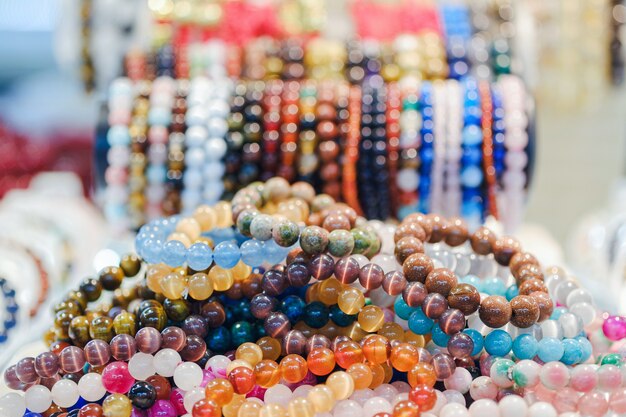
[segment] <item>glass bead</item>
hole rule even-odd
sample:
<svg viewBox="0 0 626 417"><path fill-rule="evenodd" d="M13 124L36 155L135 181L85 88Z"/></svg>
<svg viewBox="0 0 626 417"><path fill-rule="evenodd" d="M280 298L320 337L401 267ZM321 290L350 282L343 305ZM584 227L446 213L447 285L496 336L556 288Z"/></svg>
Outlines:
<svg viewBox="0 0 626 417"><path fill-rule="evenodd" d="M217 378L208 382L205 389L206 398L213 400L218 406L223 407L227 404L230 403L234 395L234 391L233 387L229 381L225 379L221 378Z"/></svg>
<svg viewBox="0 0 626 417"><path fill-rule="evenodd" d="M127 395L131 402L133 406L138 408L144 410L151 408L155 403L157 399L157 394L156 390L153 386L148 383L144 381L137 381L130 389Z"/></svg>
<svg viewBox="0 0 626 417"><path fill-rule="evenodd" d="M228 374L228 379L232 385L235 393L240 394L246 394L251 391L254 387L256 381L254 371L251 369L243 366L239 366L231 370Z"/></svg>
<svg viewBox="0 0 626 417"><path fill-rule="evenodd" d="M281 370L278 364L273 360L265 359L256 364L255 368L256 380L257 384L264 388L270 387L276 384L280 380L281 376Z"/></svg>
<svg viewBox="0 0 626 417"><path fill-rule="evenodd" d="M351 340L347 340L340 343L336 346L335 351L335 358L338 365L346 370L351 364L363 362L364 358L363 351L361 347L355 342Z"/></svg>
<svg viewBox="0 0 626 417"><path fill-rule="evenodd" d="M401 372L407 372L416 364L418 359L417 354L417 348L409 343L400 343L394 346L393 346L391 350L390 361L394 368Z"/></svg>
<svg viewBox="0 0 626 417"><path fill-rule="evenodd" d="M240 345L237 349L235 353L236 359L244 360L254 366L263 359L263 352L261 348L256 344L247 342Z"/></svg>
<svg viewBox="0 0 626 417"><path fill-rule="evenodd" d="M93 404L87 404L80 408L80 410L78 414L78 417L103 417L103 411L101 405L91 403Z"/></svg>
<svg viewBox="0 0 626 417"><path fill-rule="evenodd" d="M362 292L356 288L351 287L345 289L339 294L338 301L339 308L345 313L351 315L356 314L364 307L365 303L365 299Z"/></svg>
<svg viewBox="0 0 626 417"><path fill-rule="evenodd" d="M432 388L437 380L434 366L429 363L421 362L417 362L409 371L407 375L407 380L411 387L414 387L420 384L424 384Z"/></svg>
<svg viewBox="0 0 626 417"><path fill-rule="evenodd" d="M256 267L261 266L265 262L263 250L263 242L256 240L248 240L243 242L240 248L241 258L243 262L252 267Z"/></svg>
<svg viewBox="0 0 626 417"><path fill-rule="evenodd" d="M306 360L302 356L298 355L291 354L284 357L280 362L280 369L281 375L284 380L289 383L297 383L303 380L307 374L308 368Z"/></svg>
<svg viewBox="0 0 626 417"><path fill-rule="evenodd" d="M471 336L466 333L458 333L450 337L447 345L448 351L454 358L467 358L473 355L475 350L474 341Z"/></svg>
<svg viewBox="0 0 626 417"><path fill-rule="evenodd" d="M265 404L275 404L286 408L292 396L292 392L290 388L285 385L281 384L277 384L267 389L264 396L264 400Z"/></svg>
<svg viewBox="0 0 626 417"><path fill-rule="evenodd" d="M129 360L128 365L128 371L135 379L140 380L145 380L149 377L155 374L154 358L152 355L140 352L138 352Z"/></svg>
<svg viewBox="0 0 626 417"><path fill-rule="evenodd" d="M164 377L160 375L153 375L149 377L144 381L148 383L155 388L157 395L157 399L165 400L170 398L171 392L171 386L168 380Z"/></svg>
<svg viewBox="0 0 626 417"><path fill-rule="evenodd" d="M354 382L354 386L356 390L359 390L367 388L372 384L373 380L373 373L370 367L363 363L353 363L345 370L352 378Z"/></svg>
<svg viewBox="0 0 626 417"><path fill-rule="evenodd" d="M334 395L331 389L324 385L317 385L310 390L307 395L307 399L312 403L314 408L317 413L322 413L327 412L331 410L334 403Z"/></svg>
<svg viewBox="0 0 626 417"><path fill-rule="evenodd" d="M381 308L373 305L368 305L370 306L366 306L359 312L358 317L359 324L364 331L368 332L375 332L379 330L382 326L384 322L384 314Z"/></svg>
<svg viewBox="0 0 626 417"><path fill-rule="evenodd" d="M40 385L34 385L27 390L24 397L26 408L32 412L39 413L43 413L51 406L52 402L52 396L50 390L44 386Z"/></svg>
<svg viewBox="0 0 626 417"><path fill-rule="evenodd" d="M103 398L106 393L106 389L103 383L101 374L95 373L87 373L81 377L78 383L78 390L81 397L87 401L93 402L98 401Z"/></svg>
<svg viewBox="0 0 626 417"><path fill-rule="evenodd" d="M128 371L128 365L124 362L118 361L107 364L102 373L102 382L107 391L113 393L124 394L128 391L135 381Z"/></svg>
<svg viewBox="0 0 626 417"><path fill-rule="evenodd" d="M337 401L346 399L350 397L354 391L355 387L354 379L346 372L339 371L331 374L326 380L326 384L331 390L333 392L334 398Z"/></svg>
<svg viewBox="0 0 626 417"><path fill-rule="evenodd" d="M390 403L386 400L380 397L374 397L369 399L363 404L364 416L369 417L373 417L379 413L392 413L392 407Z"/></svg>
<svg viewBox="0 0 626 417"><path fill-rule="evenodd" d="M335 360L335 356L332 350L323 347L311 349L307 358L308 369L315 375L321 376L330 374L333 370L336 364Z"/></svg>
<svg viewBox="0 0 626 417"><path fill-rule="evenodd" d="M207 399L201 399L194 404L191 415L194 417L220 417L222 413L220 408L213 400Z"/></svg>
<svg viewBox="0 0 626 417"><path fill-rule="evenodd" d="M420 411L428 411L433 409L437 400L437 396L434 389L430 386L423 384L419 384L413 387L412 387L409 393L409 399L418 406Z"/></svg>
<svg viewBox="0 0 626 417"><path fill-rule="evenodd" d="M384 363L388 360L391 353L391 345L386 337L378 335L370 335L363 339L361 343L362 348L365 359L370 363L379 364Z"/></svg>
<svg viewBox="0 0 626 417"><path fill-rule="evenodd" d="M166 297L173 300L176 300L182 297L183 293L187 287L187 282L186 277L183 277L177 273L172 273L167 275L160 280L161 293Z"/></svg>
<svg viewBox="0 0 626 417"><path fill-rule="evenodd" d="M227 270L232 268L238 263L241 258L241 252L239 248L236 243L232 242L225 241L217 245L214 250L213 257L216 265Z"/></svg>
<svg viewBox="0 0 626 417"><path fill-rule="evenodd" d="M212 267L209 271L208 275L215 291L224 291L228 290L232 286L234 282L234 278L230 269L225 269L218 265Z"/></svg>
<svg viewBox="0 0 626 417"><path fill-rule="evenodd" d="M51 352L43 352L37 356L34 362L34 369L39 377L44 378L50 378L56 375L60 367L58 356ZM108 347L108 343L102 342L103 343ZM84 352L87 354L86 347ZM108 357L106 361L108 363Z"/></svg>
<svg viewBox="0 0 626 417"><path fill-rule="evenodd" d="M154 359L154 364L156 372L160 375L166 377L172 377L177 366L181 361L181 355L173 349L162 349L155 354Z"/></svg>
<svg viewBox="0 0 626 417"><path fill-rule="evenodd" d="M78 401L79 397L79 393L77 384L73 381L68 379L61 379L55 383L51 390L52 396L54 403L61 407L66 408L73 406Z"/></svg>
<svg viewBox="0 0 626 417"><path fill-rule="evenodd" d="M448 304L446 298L442 295L438 293L429 293L424 299L421 307L426 316L432 319L439 319L444 312L448 309Z"/></svg>
<svg viewBox="0 0 626 417"><path fill-rule="evenodd" d="M121 334L114 337L111 341L110 345L111 353L114 358L119 361L128 361L136 352L136 344L135 339L131 336L127 334Z"/></svg>
<svg viewBox="0 0 626 417"><path fill-rule="evenodd" d="M115 335L113 327L113 321L111 318L104 316L100 316L93 319L90 324L89 333L92 339L99 339L109 343Z"/></svg>
<svg viewBox="0 0 626 417"><path fill-rule="evenodd" d="M179 352L185 347L186 341L186 335L184 330L178 327L174 326L169 326L164 329L161 333L162 343L162 347L171 349L175 350ZM205 334L206 337L206 331Z"/></svg>

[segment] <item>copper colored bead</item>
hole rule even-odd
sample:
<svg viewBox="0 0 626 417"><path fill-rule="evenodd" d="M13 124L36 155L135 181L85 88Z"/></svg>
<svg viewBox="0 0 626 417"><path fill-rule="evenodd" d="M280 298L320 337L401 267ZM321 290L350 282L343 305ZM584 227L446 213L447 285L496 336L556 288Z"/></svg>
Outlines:
<svg viewBox="0 0 626 417"><path fill-rule="evenodd" d="M407 281L402 272L398 271L392 271L385 274L383 279L382 286L384 291L388 294L393 296L401 294L407 285Z"/></svg>
<svg viewBox="0 0 626 417"><path fill-rule="evenodd" d="M496 240L493 246L493 251L495 260L500 264L504 266L508 266L512 257L516 254L521 251L521 246L519 242L515 239L511 237L505 236Z"/></svg>
<svg viewBox="0 0 626 417"><path fill-rule="evenodd" d="M326 163L331 161L335 161L339 154L340 150L339 146L335 141L331 140L327 140L321 142L318 147L318 153L322 161Z"/></svg>
<svg viewBox="0 0 626 417"><path fill-rule="evenodd" d="M401 264L410 256L417 253L424 253L424 246L422 242L418 239L414 237L409 236L401 239L396 243L394 251L395 256L397 261Z"/></svg>
<svg viewBox="0 0 626 417"><path fill-rule="evenodd" d="M446 237L448 224L447 220L440 216L436 214L430 214L426 216L431 220L432 224L432 229L430 234L429 243L436 243L442 241Z"/></svg>
<svg viewBox="0 0 626 417"><path fill-rule="evenodd" d="M438 293L446 297L448 296L452 288L456 286L458 282L458 280L454 272L447 268L436 268L428 275L425 281L425 286L429 293Z"/></svg>
<svg viewBox="0 0 626 417"><path fill-rule="evenodd" d="M416 222L408 222L404 221L400 226L396 228L394 235L394 241L397 242L401 239L405 237L410 236L414 237L422 241L426 241L426 232L420 224Z"/></svg>
<svg viewBox="0 0 626 417"><path fill-rule="evenodd" d="M539 266L540 264L534 255L527 252L517 252L511 259L509 265L510 270L512 275L516 277L519 269L524 266L530 264Z"/></svg>
<svg viewBox="0 0 626 417"><path fill-rule="evenodd" d="M411 307L421 307L428 293L423 283L416 281L414 282L410 282L402 292L402 296L405 303Z"/></svg>
<svg viewBox="0 0 626 417"><path fill-rule="evenodd" d="M458 309L467 316L472 314L477 311L480 305L480 295L477 289L472 285L465 283L460 283L451 289L450 293L448 295L447 300L450 307Z"/></svg>
<svg viewBox="0 0 626 417"><path fill-rule="evenodd" d="M469 237L468 227L466 222L459 218L456 217L449 219L445 241L448 245L453 246L457 246L461 245L467 241Z"/></svg>
<svg viewBox="0 0 626 417"><path fill-rule="evenodd" d="M548 290L544 282L538 279L528 279L522 283L519 287L519 295L529 295L534 292L538 291L547 293Z"/></svg>
<svg viewBox="0 0 626 417"><path fill-rule="evenodd" d="M529 264L525 264L518 268L515 274L513 274L516 279L518 285L530 279L537 279L543 282L544 278L544 275L539 265Z"/></svg>
<svg viewBox="0 0 626 417"><path fill-rule="evenodd" d="M508 323L512 314L511 307L506 298L499 296L487 296L481 303L479 310L479 316L484 324L492 328L498 328L502 327Z"/></svg>
<svg viewBox="0 0 626 417"><path fill-rule="evenodd" d="M426 278L435 267L431 258L423 253L417 253L409 256L402 264L403 272L408 282L425 282Z"/></svg>
<svg viewBox="0 0 626 417"><path fill-rule="evenodd" d="M440 317L438 322L442 330L448 335L453 335L461 331L465 328L466 321L465 316L460 310L452 308L448 308Z"/></svg>
<svg viewBox="0 0 626 417"><path fill-rule="evenodd" d="M511 311L512 309L511 323L519 328L527 328L536 323L539 318L540 312L538 304L531 296L519 295L510 300Z"/></svg>
<svg viewBox="0 0 626 417"><path fill-rule="evenodd" d="M549 318L552 314L554 308L554 304L548 293L544 292L535 292L528 295L535 300L538 306L540 313L537 321L541 322Z"/></svg>
<svg viewBox="0 0 626 417"><path fill-rule="evenodd" d="M438 319L448 308L448 304L446 298L442 295L438 293L429 293L424 299L422 305L422 309L427 317L434 319Z"/></svg>
<svg viewBox="0 0 626 417"><path fill-rule="evenodd" d="M494 232L489 229L485 227L481 227L473 233L470 238L470 241L473 251L480 255L487 255L493 252L493 247L497 238Z"/></svg>
<svg viewBox="0 0 626 417"><path fill-rule="evenodd" d="M424 214L420 213L412 213L406 217L403 221L403 223L407 223L417 222L424 230L426 234L426 239L430 239L433 227L433 222L431 218Z"/></svg>
<svg viewBox="0 0 626 417"><path fill-rule="evenodd" d="M169 326L164 329L161 333L162 339L162 348L169 348L179 352L184 348L186 341L186 335L184 331L179 327L173 326Z"/></svg>
<svg viewBox="0 0 626 417"><path fill-rule="evenodd" d="M351 230L351 224L349 218L343 214L335 212L330 212L326 217L323 222L323 226L322 227L330 232L331 231L339 229L347 230Z"/></svg>

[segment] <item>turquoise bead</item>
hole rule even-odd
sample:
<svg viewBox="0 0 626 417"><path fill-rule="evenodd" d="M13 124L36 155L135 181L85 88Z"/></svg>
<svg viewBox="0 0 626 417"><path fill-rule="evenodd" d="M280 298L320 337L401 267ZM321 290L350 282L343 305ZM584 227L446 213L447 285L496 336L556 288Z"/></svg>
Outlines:
<svg viewBox="0 0 626 417"><path fill-rule="evenodd" d="M503 280L497 277L492 277L484 280L483 285L483 292L488 293L486 294L492 295L505 296L507 288Z"/></svg>
<svg viewBox="0 0 626 417"><path fill-rule="evenodd" d="M194 244L190 246L187 252L187 262L188 266L197 271L201 271L207 269L211 264L213 260L213 256L212 249L205 243L200 242Z"/></svg>
<svg viewBox="0 0 626 417"><path fill-rule="evenodd" d="M462 280L463 283L465 283L469 284L473 286L480 292L484 292L483 287L482 280L478 277L475 275L473 275L469 274L471 275L466 275Z"/></svg>
<svg viewBox="0 0 626 417"><path fill-rule="evenodd" d="M430 333L432 329L434 324L433 320L427 317L421 308L417 308L417 310L412 312L408 320L408 324L409 328L413 333L423 335Z"/></svg>
<svg viewBox="0 0 626 417"><path fill-rule="evenodd" d="M462 135L462 141L463 145L468 146L476 146L482 144L483 138L482 130L479 126L475 125L468 125L463 128Z"/></svg>
<svg viewBox="0 0 626 417"><path fill-rule="evenodd" d="M585 337L580 336L574 339L580 344L582 354L581 356L580 363L587 361L592 354L592 345L590 341Z"/></svg>
<svg viewBox="0 0 626 417"><path fill-rule="evenodd" d="M162 250L161 256L163 262L172 267L179 267L185 262L186 258L186 248L183 243L177 240L172 240L165 243Z"/></svg>
<svg viewBox="0 0 626 417"><path fill-rule="evenodd" d="M562 342L564 352L560 360L566 365L573 365L580 362L582 358L583 352L580 344L577 340L573 339L564 339Z"/></svg>
<svg viewBox="0 0 626 417"><path fill-rule="evenodd" d="M432 328L432 339L434 343L438 346L443 347L447 347L450 336L445 333L441 328L438 323L435 323Z"/></svg>
<svg viewBox="0 0 626 417"><path fill-rule="evenodd" d="M563 355L564 351L563 345L559 339L547 337L539 341L538 351L538 355L539 359L544 362L555 361L559 361Z"/></svg>
<svg viewBox="0 0 626 417"><path fill-rule="evenodd" d="M559 317L563 314L567 312L567 308L563 307L556 307L553 311L551 316L550 319L553 320L558 320Z"/></svg>
<svg viewBox="0 0 626 417"><path fill-rule="evenodd" d="M505 296L509 302L511 300L514 298L518 295L519 295L519 288L517 287L518 286L514 284L512 285L507 288Z"/></svg>
<svg viewBox="0 0 626 417"><path fill-rule="evenodd" d="M527 334L522 334L514 339L512 349L513 349L513 353L517 358L521 360L526 359L530 359L534 358L537 354L539 343L533 335Z"/></svg>
<svg viewBox="0 0 626 417"><path fill-rule="evenodd" d="M264 261L263 252L263 247L262 242L255 239L251 239L243 242L240 248L241 253L241 257L244 263L252 267L257 267L262 265Z"/></svg>
<svg viewBox="0 0 626 417"><path fill-rule="evenodd" d="M471 337L474 344L474 348L471 354L471 356L475 356L477 355L483 350L484 346L484 339L481 333L478 331L474 329L466 329L462 331L467 334Z"/></svg>
<svg viewBox="0 0 626 417"><path fill-rule="evenodd" d="M499 329L494 330L485 337L485 349L490 355L503 357L507 355L511 351L513 343L511 336L506 331Z"/></svg>
<svg viewBox="0 0 626 417"><path fill-rule="evenodd" d="M232 269L239 261L241 257L241 253L236 243L227 241L221 243L216 246L214 252L213 257L216 264L221 267L225 269Z"/></svg>
<svg viewBox="0 0 626 417"><path fill-rule="evenodd" d="M407 305L403 299L402 296L398 296L394 304L394 310L397 316L404 320L408 320L413 312L417 310L417 308L414 308Z"/></svg>

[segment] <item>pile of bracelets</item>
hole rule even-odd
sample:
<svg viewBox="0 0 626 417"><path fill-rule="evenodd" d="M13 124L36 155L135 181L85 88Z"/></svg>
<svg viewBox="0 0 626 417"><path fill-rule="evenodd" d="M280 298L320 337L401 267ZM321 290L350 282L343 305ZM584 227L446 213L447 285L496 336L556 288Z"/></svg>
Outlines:
<svg viewBox="0 0 626 417"><path fill-rule="evenodd" d="M13 391L0 398L0 415L10 417L176 417L280 417L349 416L382 417L525 416L529 417L602 416L626 413L623 343L626 337L626 318L602 313L594 304L591 295L560 267L545 268L511 236L498 236L486 227L472 227L461 218L413 212L398 224L365 219L353 208L326 194L317 194L311 184L274 177L263 182L256 181L236 192L231 200L200 206L186 214L154 219L139 229L135 243L137 255L129 255L84 281L53 307L54 322L44 337L48 350L33 357L22 358L4 372L4 382ZM6 300L12 296L9 288L1 287Z"/></svg>
<svg viewBox="0 0 626 417"><path fill-rule="evenodd" d="M277 175L290 181L308 181L317 190L349 204L370 219L403 218L414 212L439 212L465 218L474 228L490 216L502 220L508 230L514 230L521 221L533 154L532 103L520 78L507 73L490 82L467 74L459 80L430 75L417 68L402 67L401 54L409 54L410 40L398 40L396 55L367 43L350 42L346 65L332 78L321 80L301 77L307 70L306 48L296 41L279 48L264 48L264 59L254 55L243 60L243 73L247 78L227 77L227 47L213 42L206 72L199 70L191 80L160 75L150 81L120 78L111 85L108 103L107 129L101 129L96 145L101 187L99 197L108 220L122 229L135 229L158 216L190 212L200 204L214 204L222 198L231 198L242 186Z"/></svg>

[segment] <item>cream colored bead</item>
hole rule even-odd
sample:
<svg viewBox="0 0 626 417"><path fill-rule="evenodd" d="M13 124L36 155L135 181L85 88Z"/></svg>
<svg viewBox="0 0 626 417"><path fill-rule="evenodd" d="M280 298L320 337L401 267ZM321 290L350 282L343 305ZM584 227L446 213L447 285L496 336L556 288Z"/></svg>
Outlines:
<svg viewBox="0 0 626 417"><path fill-rule="evenodd" d="M277 404L267 404L262 407L260 411L260 417L287 417L287 410L283 407Z"/></svg>
<svg viewBox="0 0 626 417"><path fill-rule="evenodd" d="M259 402L248 400L242 404L239 408L237 415L237 417L259 417L262 406Z"/></svg>
<svg viewBox="0 0 626 417"><path fill-rule="evenodd" d="M234 369L238 367L245 367L254 370L253 366L251 364L244 360L238 359L236 359L232 361L227 365L226 373L227 375Z"/></svg>
<svg viewBox="0 0 626 417"><path fill-rule="evenodd" d="M194 219L197 221L202 231L205 232L212 230L216 226L217 222L217 216L216 212L214 208L206 205L202 205L195 210L193 214Z"/></svg>
<svg viewBox="0 0 626 417"><path fill-rule="evenodd" d="M327 378L326 385L331 389L336 400L338 401L346 399L351 396L354 391L354 379L346 372L342 371L338 371L333 373Z"/></svg>
<svg viewBox="0 0 626 417"><path fill-rule="evenodd" d="M231 204L227 202L221 201L215 205L216 219L216 226L219 228L224 228L229 227L233 225Z"/></svg>
<svg viewBox="0 0 626 417"><path fill-rule="evenodd" d="M177 240L181 242L187 248L191 245L191 241L187 235L183 233L178 232L174 232L168 236L168 241L175 240Z"/></svg>
<svg viewBox="0 0 626 417"><path fill-rule="evenodd" d="M298 397L290 401L288 405L288 411L289 417L313 417L315 414L315 409L312 402L306 398L302 397Z"/></svg>
<svg viewBox="0 0 626 417"><path fill-rule="evenodd" d="M312 403L317 413L321 413L330 411L334 407L335 400L333 392L328 386L324 385L317 385L310 390L307 395L307 399Z"/></svg>
<svg viewBox="0 0 626 417"><path fill-rule="evenodd" d="M197 220L192 217L188 218L184 218L179 221L176 226L176 232L182 233L186 234L191 241L195 241L199 237L201 233L201 229L200 225Z"/></svg>

